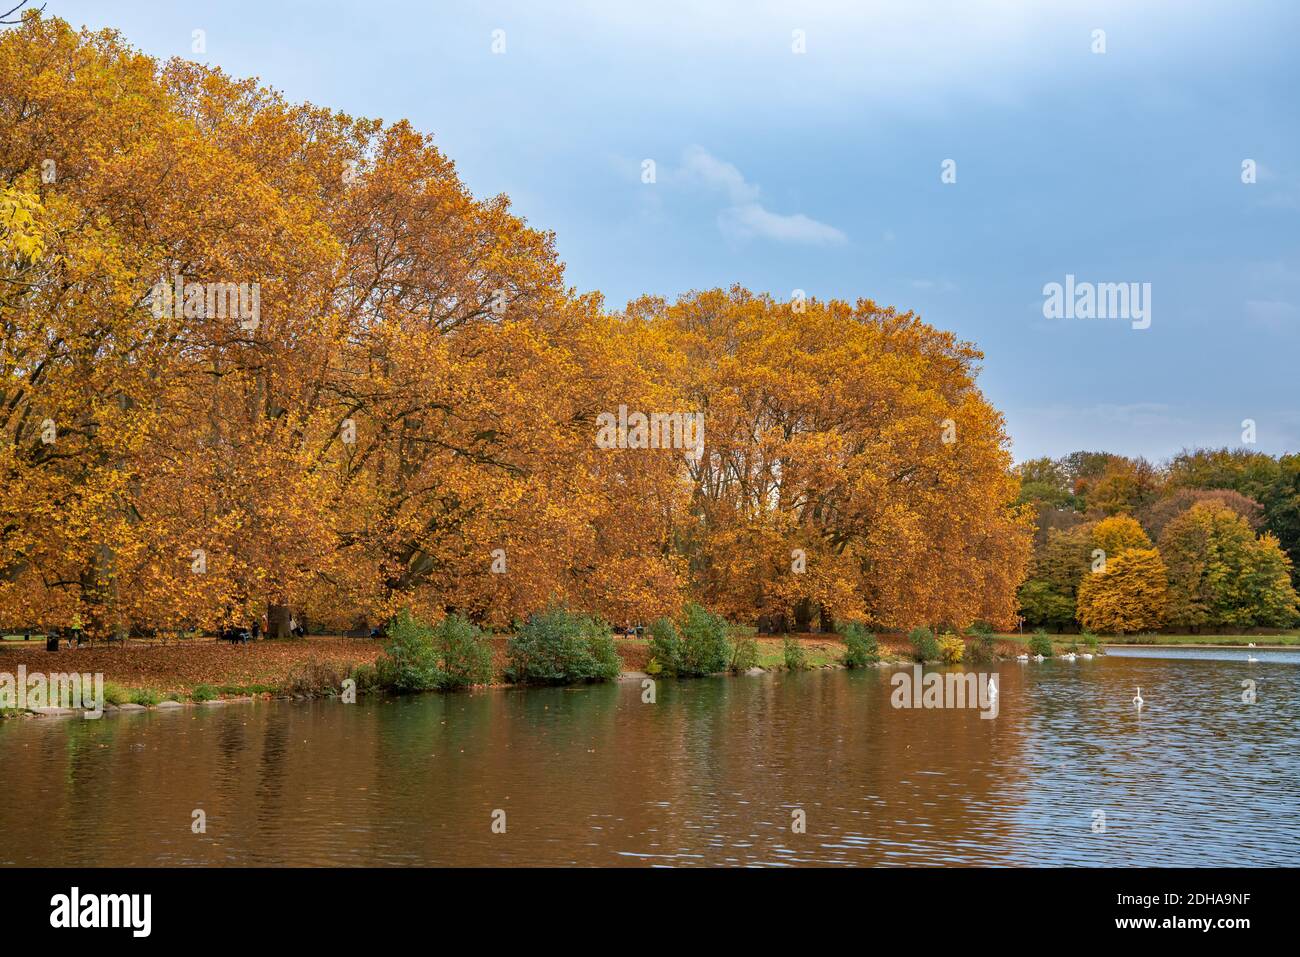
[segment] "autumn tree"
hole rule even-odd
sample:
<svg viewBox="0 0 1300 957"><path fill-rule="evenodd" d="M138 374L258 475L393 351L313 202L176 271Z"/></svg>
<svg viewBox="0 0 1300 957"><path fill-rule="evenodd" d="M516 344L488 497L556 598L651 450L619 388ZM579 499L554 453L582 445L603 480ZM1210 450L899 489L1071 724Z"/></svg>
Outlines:
<svg viewBox="0 0 1300 957"><path fill-rule="evenodd" d="M62 624L79 616L92 636L122 629L125 620L112 607L118 595L115 576L133 548L150 552L128 500L161 422L161 397L174 384L173 364L183 347L178 323L141 307L161 260L187 243L186 188L202 162L188 151L198 140L175 118L149 62L121 48L111 32L78 35L60 21L29 15L0 37L0 168L6 203L22 215L7 232L0 306L0 598L11 616Z"/></svg>
<svg viewBox="0 0 1300 957"><path fill-rule="evenodd" d="M1096 564L1103 563L1131 548L1150 548L1153 544L1137 520L1125 514L1121 514L1102 519L1091 526L1090 537L1094 551L1092 556Z"/></svg>
<svg viewBox="0 0 1300 957"><path fill-rule="evenodd" d="M1125 634L1153 630L1164 622L1168 603L1168 591L1165 566L1158 550L1151 548L1130 548L1107 560L1105 570L1085 576L1079 587L1077 608L1078 618L1084 628L1101 633Z"/></svg>
<svg viewBox="0 0 1300 957"><path fill-rule="evenodd" d="M1174 487L1194 489L1224 489L1234 491L1260 504L1264 512L1265 527L1274 534L1292 562L1293 585L1300 588L1300 455L1292 454L1275 458L1254 450L1221 448L1186 450L1171 461L1169 468L1169 481Z"/></svg>
<svg viewBox="0 0 1300 957"><path fill-rule="evenodd" d="M1290 561L1271 532L1256 536L1244 518L1230 508L1210 503L1199 503L1169 522L1160 541L1160 550L1168 567L1171 623L1194 629L1217 627L1286 626L1293 623L1297 615L1297 597L1290 580Z"/></svg>
<svg viewBox="0 0 1300 957"><path fill-rule="evenodd" d="M688 295L672 305L651 298L630 305L629 315L661 330L684 356L679 371L683 409L704 411L708 420L705 454L689 466L692 489L689 516L678 524L678 540L689 564L693 594L703 603L734 617L806 626L811 620L862 617L896 627L924 621L966 623L977 618L1008 624L1028 551L1028 520L1011 506L1016 493L1001 419L974 387L975 349L915 318L874 304L810 301L797 307L735 288Z"/></svg>
<svg viewBox="0 0 1300 957"><path fill-rule="evenodd" d="M673 612L689 597L744 620L864 618L883 624L1009 622L1028 553L1029 516L1018 506L1003 421L975 386L980 352L912 316L865 301L786 304L739 289L640 301L611 316L599 296L569 290L550 235L526 225L503 197L473 198L429 137L408 125L347 116L180 59L162 64L133 50L113 31L74 31L60 20L28 16L0 38L0 606L5 618L63 624L82 617L92 634L217 627L269 614L278 633L295 607L338 626L383 619L404 606L434 618L452 609L501 627L556 600L627 622ZM704 449L602 446L596 421L620 409L705 416Z"/></svg>
<svg viewBox="0 0 1300 957"><path fill-rule="evenodd" d="M1138 516L1144 529L1152 540L1158 540L1169 522L1198 503L1212 503L1230 508L1245 519L1254 531L1262 529L1265 520L1263 507L1258 502L1230 489L1202 489L1174 487L1165 495L1148 505Z"/></svg>
<svg viewBox="0 0 1300 957"><path fill-rule="evenodd" d="M161 66L127 48L113 32L76 33L60 21L32 17L1 39L0 120L8 175L4 323L3 551L0 558L6 614L61 623L87 612L95 628L206 626L306 604L335 621L385 616L404 603L437 613L450 606L502 623L555 597L624 618L674 610L680 585L666 536L682 469L663 456L605 455L592 444L595 415L622 400L654 405L657 382L633 361L598 299L567 292L550 236L524 226L503 198L474 201L429 139L401 122L390 127L283 100L271 91L182 60ZM224 316L204 308L204 289L236 282L258 289L258 315ZM157 284L183 294L158 308Z"/></svg>
<svg viewBox="0 0 1300 957"><path fill-rule="evenodd" d="M1026 579L1020 587L1018 596L1022 614L1030 625L1046 625L1059 629L1075 621L1078 588L1084 577L1090 572L1094 545L1092 536L1093 524L1085 523L1066 530L1051 529L1045 544L1034 551Z"/></svg>

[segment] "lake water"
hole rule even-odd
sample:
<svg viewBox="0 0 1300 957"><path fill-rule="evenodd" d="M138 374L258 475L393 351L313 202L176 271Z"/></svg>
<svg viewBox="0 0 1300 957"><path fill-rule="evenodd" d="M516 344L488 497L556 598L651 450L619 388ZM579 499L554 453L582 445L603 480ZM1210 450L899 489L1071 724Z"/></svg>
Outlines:
<svg viewBox="0 0 1300 957"><path fill-rule="evenodd" d="M104 717L101 721L38 719L0 722L0 864L37 865L1078 865L1293 865L1300 861L1300 654L1254 651L1260 662L1192 652L1127 648L1091 661L1000 664L999 715L990 721L967 709L896 709L890 704L892 668L657 683L657 702L643 704L640 683L543 690L506 690L383 701L264 702ZM1254 681L1255 704L1242 703L1243 681ZM194 810L206 813L206 832L193 833ZM504 811L505 834L492 832L495 811ZM1132 702L1139 685L1145 704L1139 713ZM791 830L801 810L807 832Z"/></svg>

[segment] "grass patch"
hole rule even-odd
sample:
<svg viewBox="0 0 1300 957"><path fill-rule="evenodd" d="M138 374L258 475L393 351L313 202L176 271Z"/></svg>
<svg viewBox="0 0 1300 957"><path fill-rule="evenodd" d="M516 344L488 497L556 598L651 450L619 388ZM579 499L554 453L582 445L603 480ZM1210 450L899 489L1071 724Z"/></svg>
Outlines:
<svg viewBox="0 0 1300 957"><path fill-rule="evenodd" d="M1120 636L1094 636L1101 645L1110 644L1120 645L1135 644L1166 645L1170 646L1187 645L1237 646L1244 647L1252 643L1258 646L1300 646L1300 632L1291 631L1283 634L1265 635L1241 635L1139 634ZM1048 635L1055 645L1063 647L1079 641L1088 646L1087 635ZM1021 645L1027 645L1033 636L1027 634L1010 633L996 635L999 640Z"/></svg>
<svg viewBox="0 0 1300 957"><path fill-rule="evenodd" d="M255 696L265 694L274 694L278 690L275 686L264 684L252 684L248 685L223 685L215 687L221 697L232 697Z"/></svg>
<svg viewBox="0 0 1300 957"><path fill-rule="evenodd" d="M783 639L758 639L758 666L768 670L779 670L786 667L785 650L785 643ZM819 668L839 664L840 652L838 645L830 646L808 642L799 642L803 649L806 665L810 669Z"/></svg>

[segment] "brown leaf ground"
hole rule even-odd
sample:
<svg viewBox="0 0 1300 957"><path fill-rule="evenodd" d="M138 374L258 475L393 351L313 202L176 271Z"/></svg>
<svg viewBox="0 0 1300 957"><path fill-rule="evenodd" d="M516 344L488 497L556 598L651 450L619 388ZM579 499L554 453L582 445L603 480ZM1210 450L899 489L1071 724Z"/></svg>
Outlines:
<svg viewBox="0 0 1300 957"><path fill-rule="evenodd" d="M354 666L373 663L383 651L383 642L331 636L311 636L303 639L260 641L238 646L208 638L163 642L132 642L124 646L101 646L46 652L43 642L6 641L0 644L0 672L17 673L18 666L25 666L28 673L102 673L107 681L129 688L145 688L164 693L188 693L199 684L233 688L272 689L280 687L297 666L309 663L329 664L342 673ZM650 656L645 642L617 641L624 671L643 671ZM506 665L507 636L489 638L498 676Z"/></svg>
<svg viewBox="0 0 1300 957"><path fill-rule="evenodd" d="M350 666L373 662L383 650L378 641L316 636L295 640L261 641L239 646L202 638L166 643L131 643L125 646L81 648L48 653L43 644L6 642L0 648L0 671L15 672L19 665L25 665L29 672L60 672L103 673L105 680L131 688L147 688L161 692L188 692L196 685L277 687L296 665L312 661L330 664L344 672Z"/></svg>

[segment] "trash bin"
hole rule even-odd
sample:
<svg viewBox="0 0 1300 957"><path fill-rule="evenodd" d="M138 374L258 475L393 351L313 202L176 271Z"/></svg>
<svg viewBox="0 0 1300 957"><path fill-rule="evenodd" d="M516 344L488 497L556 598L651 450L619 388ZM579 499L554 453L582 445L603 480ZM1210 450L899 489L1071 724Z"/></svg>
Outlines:
<svg viewBox="0 0 1300 957"><path fill-rule="evenodd" d="M46 649L50 652L57 652L59 649L59 638L56 633L55 634L47 635L46 642Z"/></svg>

